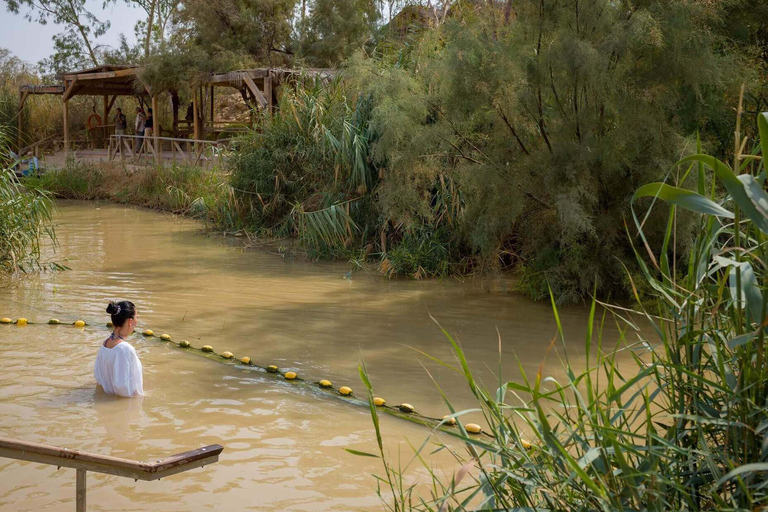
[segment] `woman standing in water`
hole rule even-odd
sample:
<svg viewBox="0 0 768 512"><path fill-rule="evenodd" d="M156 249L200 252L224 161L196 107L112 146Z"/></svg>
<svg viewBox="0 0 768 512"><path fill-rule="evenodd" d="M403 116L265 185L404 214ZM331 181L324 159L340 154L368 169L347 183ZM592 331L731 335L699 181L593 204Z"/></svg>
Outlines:
<svg viewBox="0 0 768 512"><path fill-rule="evenodd" d="M137 314L134 303L127 301L110 302L106 310L110 315L114 329L110 336L105 340L100 348L95 361L94 376L98 384L102 386L106 393L127 397L140 396L144 395L143 388L142 366L134 348L124 339L134 331L137 321Z"/></svg>

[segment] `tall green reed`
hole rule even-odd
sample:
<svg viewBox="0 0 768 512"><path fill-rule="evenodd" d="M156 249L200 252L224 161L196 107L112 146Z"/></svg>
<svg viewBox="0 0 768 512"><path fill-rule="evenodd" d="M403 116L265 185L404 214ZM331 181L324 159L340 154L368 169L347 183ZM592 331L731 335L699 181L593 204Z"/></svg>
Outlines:
<svg viewBox="0 0 768 512"><path fill-rule="evenodd" d="M0 271L30 271L40 268L41 242L45 237L56 243L55 233L52 225L53 203L47 192L30 190L20 184L10 168L0 168ZM7 154L9 145L7 134L0 129L0 153Z"/></svg>
<svg viewBox="0 0 768 512"><path fill-rule="evenodd" d="M593 298L584 345L586 357L583 370L570 363L565 336L554 299L552 305L557 332L549 349L562 344L564 378L546 377L543 362L535 375L528 375L520 365L520 381L504 381L499 364L497 389L487 389L475 380L462 347L445 332L459 365L451 367L465 379L485 420L487 436L468 435L461 422L465 411L457 411L444 393L445 406L458 421L458 430L446 432L465 449L435 437L439 447L452 453L461 469L449 480L430 470L424 445L414 449L414 460L422 462L431 476L426 492L412 483L403 487L405 467L391 463L383 448L381 428L375 407L370 408L386 476L378 478L380 494L391 511L518 510L609 511L622 510L764 510L768 505L768 404L768 371L764 351L768 289L765 284L768 223L768 194L764 191L766 172L760 154L768 155L768 113L758 116L759 140L751 154L744 153L749 143L736 128L733 166L699 152L678 162L679 179L641 186L632 199L632 227L627 227L643 277L655 298L653 311L640 306L633 316ZM680 208L700 214L698 235L682 265L675 264L676 222ZM646 239L642 225L651 209L669 204L668 227L661 247L654 250ZM604 345L604 326L609 319L617 322L621 338ZM371 399L374 391L363 363L360 372ZM697 185L694 191L680 186L691 177Z"/></svg>

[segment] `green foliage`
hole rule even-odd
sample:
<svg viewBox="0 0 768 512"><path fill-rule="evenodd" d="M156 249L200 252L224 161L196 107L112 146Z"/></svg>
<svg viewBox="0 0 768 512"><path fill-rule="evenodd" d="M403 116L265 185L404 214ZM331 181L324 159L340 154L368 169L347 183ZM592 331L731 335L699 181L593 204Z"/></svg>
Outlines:
<svg viewBox="0 0 768 512"><path fill-rule="evenodd" d="M55 234L51 222L54 205L48 193L32 191L19 184L12 172L4 168L0 170L0 272L28 271L39 268L41 240L48 238L55 244ZM7 148L6 137L0 126L0 151L4 152Z"/></svg>
<svg viewBox="0 0 768 512"><path fill-rule="evenodd" d="M524 1L515 3L515 13L507 21L496 7L455 10L447 21L395 55L385 54L375 61L359 56L350 63L350 78L374 98L372 129L378 135L371 150L384 178L378 192L380 210L391 225L449 226L452 244L464 248L461 255L475 259L474 265L517 266L535 274L527 281L534 296L544 296L548 282L560 301L577 300L589 291L596 278L600 292L621 291L623 270L621 263L634 260L622 232L630 196L641 184L658 179L689 143L688 139L698 128L714 151L723 151L716 141L730 128L727 104L736 88L737 73L745 71L737 51L707 28L719 24L723 12L686 2L645 2L634 7L606 0L586 3ZM440 219L434 196L438 181L454 182L461 195L454 214ZM654 215L646 228L655 240L663 234L664 220ZM680 218L679 240L690 240L690 218Z"/></svg>
<svg viewBox="0 0 768 512"><path fill-rule="evenodd" d="M414 454L431 476L431 496L421 495L409 477L387 460L375 407L370 407L386 475L378 478L393 494L379 492L390 510L609 510L613 511L720 510L756 511L767 507L765 455L768 387L768 364L765 357L765 323L768 300L767 272L768 196L764 190L765 166L753 155L742 155L736 147L733 167L704 154L691 155L676 164L686 173L701 170L694 183L695 192L658 183L639 188L632 202L633 229L628 234L641 244L635 253L645 284L653 290L658 310L635 312L647 325L642 330L618 308L607 307L598 319L597 301L593 299L585 341L585 370L571 366L553 295L552 302L557 332L549 349L562 342L565 378L545 377L543 364L535 376L522 375L522 382L498 380L497 389L487 389L475 380L462 347L445 332L459 366L454 369L467 383L487 424L486 436L470 436L461 424L464 411L457 411L444 394L445 406L459 422L459 429L449 433L466 447L466 454L438 441L438 449L451 451L461 468L450 482L432 470L423 444ZM681 207L702 214L694 219L698 236L688 251L688 265L675 274L668 255L674 246L674 228L666 231L659 249L647 243L642 220L663 201L669 202L668 225L672 228ZM603 340L603 327L613 311L621 339ZM723 198L707 191L707 172L727 191ZM768 136L768 113L759 117L760 132ZM360 369L371 399L373 389L363 365ZM736 141L742 141L737 126Z"/></svg>
<svg viewBox="0 0 768 512"><path fill-rule="evenodd" d="M296 4L295 0L192 0L184 2L178 14L175 33L171 41L177 48L198 49L212 55L224 52L244 56L260 64L280 65L285 63L285 48L290 40L291 30L291 20Z"/></svg>
<svg viewBox="0 0 768 512"><path fill-rule="evenodd" d="M323 67L334 66L343 62L359 49L366 46L371 47L380 16L377 2L369 0L315 0L312 4L310 14L299 26L300 37L298 42L299 50L298 57L306 61L310 66Z"/></svg>
<svg viewBox="0 0 768 512"><path fill-rule="evenodd" d="M8 171L1 171L0 176L0 271L30 271L39 267L41 239L48 238L55 242L55 234L51 224L51 219L54 206L49 196L43 192L30 191L20 185Z"/></svg>
<svg viewBox="0 0 768 512"><path fill-rule="evenodd" d="M362 95L353 96L340 80L327 84L314 79L306 79L295 91L282 95L278 111L266 129L252 131L237 141L230 162L232 169L232 184L238 199L249 206L248 224L259 233L275 235L295 235L302 239L312 254L328 256L343 256L354 247L364 243L375 223L371 209L370 191L375 188L378 178L370 162L368 151L372 135L369 131L370 97Z"/></svg>
<svg viewBox="0 0 768 512"><path fill-rule="evenodd" d="M240 215L225 176L218 170L207 171L195 166L152 166L131 170L111 166L82 163L71 159L63 168L47 172L27 180L27 186L39 190L47 190L55 196L69 199L92 200L106 200L137 205L187 215L204 220L216 228L226 230L236 230L241 227L238 220Z"/></svg>
<svg viewBox="0 0 768 512"><path fill-rule="evenodd" d="M425 226L421 226L417 228L405 231L402 238L387 254L381 266L384 273L390 276L397 275L402 275L418 279L427 277L444 276L450 274L450 262L455 260L450 249L450 236L446 227L435 230Z"/></svg>

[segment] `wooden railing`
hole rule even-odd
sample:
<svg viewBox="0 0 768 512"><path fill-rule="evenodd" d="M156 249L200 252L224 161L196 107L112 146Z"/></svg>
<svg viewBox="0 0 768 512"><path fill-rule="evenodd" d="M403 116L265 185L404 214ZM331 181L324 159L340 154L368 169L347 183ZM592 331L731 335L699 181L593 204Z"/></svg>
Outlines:
<svg viewBox="0 0 768 512"><path fill-rule="evenodd" d="M146 481L151 481L217 462L224 447L217 444L178 454L153 463L142 462L34 443L5 438L0 438L0 457L33 462L76 469L76 512L86 512L86 472L90 471Z"/></svg>
<svg viewBox="0 0 768 512"><path fill-rule="evenodd" d="M128 158L135 163L142 159L151 158L160 163L168 157L175 163L180 161L184 163L203 166L207 168L218 162L219 166L223 168L224 160L224 154L228 141L216 141L163 137L127 135L111 135L109 146L109 161L114 161L119 157L124 164ZM164 145L169 147L169 151L163 150Z"/></svg>

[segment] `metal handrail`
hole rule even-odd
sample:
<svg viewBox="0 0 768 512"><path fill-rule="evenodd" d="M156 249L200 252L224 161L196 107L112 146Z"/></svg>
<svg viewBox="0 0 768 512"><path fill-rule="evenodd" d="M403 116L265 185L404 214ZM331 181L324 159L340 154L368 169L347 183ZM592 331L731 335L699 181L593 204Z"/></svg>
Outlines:
<svg viewBox="0 0 768 512"><path fill-rule="evenodd" d="M76 469L76 512L86 512L86 472L90 471L147 481L151 481L217 462L224 448L220 445L216 444L173 455L165 459L150 463L91 453L7 438L0 438L0 457L33 462Z"/></svg>

